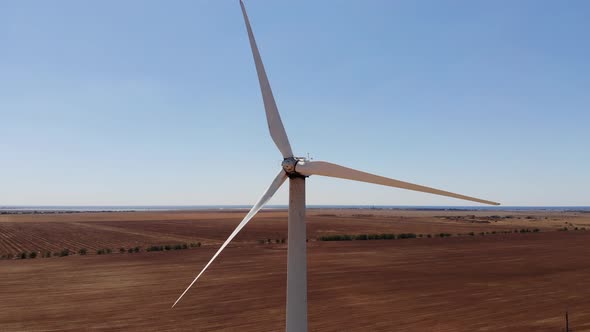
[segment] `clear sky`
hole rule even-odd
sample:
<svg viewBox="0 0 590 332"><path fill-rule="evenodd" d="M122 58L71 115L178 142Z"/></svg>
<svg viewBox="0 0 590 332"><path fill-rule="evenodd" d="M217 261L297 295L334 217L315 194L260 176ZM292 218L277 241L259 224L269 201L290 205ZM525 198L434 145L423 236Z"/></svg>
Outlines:
<svg viewBox="0 0 590 332"><path fill-rule="evenodd" d="M249 0L246 5L284 123L295 153L399 179L501 202L505 205L590 205L590 1L411 1L277 1ZM71 1L0 1L0 205L253 204L278 173L281 157L269 136L255 70L238 1ZM459 200L342 180L313 177L308 180L308 204L469 205ZM286 185L270 204L287 204Z"/></svg>

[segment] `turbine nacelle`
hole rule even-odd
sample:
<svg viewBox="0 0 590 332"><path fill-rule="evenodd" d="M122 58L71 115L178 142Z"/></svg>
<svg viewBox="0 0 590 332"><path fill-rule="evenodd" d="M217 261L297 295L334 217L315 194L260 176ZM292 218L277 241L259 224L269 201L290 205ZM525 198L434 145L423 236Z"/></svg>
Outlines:
<svg viewBox="0 0 590 332"><path fill-rule="evenodd" d="M300 173L298 173L296 169L298 165L305 165L305 164L308 160L307 158L303 157L289 157L284 159L281 165L283 169L288 176L289 178L302 177L307 177L310 175L304 175Z"/></svg>

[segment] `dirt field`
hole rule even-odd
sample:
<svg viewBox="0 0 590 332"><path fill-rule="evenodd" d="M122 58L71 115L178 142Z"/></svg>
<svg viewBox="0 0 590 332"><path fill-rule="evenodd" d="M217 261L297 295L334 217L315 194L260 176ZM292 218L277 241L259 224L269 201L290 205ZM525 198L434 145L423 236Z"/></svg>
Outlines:
<svg viewBox="0 0 590 332"><path fill-rule="evenodd" d="M343 210L312 210L309 214L309 326L311 331L562 331L564 311L569 310L571 327L576 331L590 331L590 215L584 213L419 211ZM66 246L73 251L83 247L89 248L89 255L45 258L0 260L0 331L79 331L83 330L168 331L277 331L284 330L286 270L286 244L259 244L260 240L286 238L286 213L282 211L265 212L253 220L175 309L170 306L240 220L244 212L184 212L88 213L49 215L0 215L0 253L17 253L24 250L59 250ZM523 228L539 228L542 232L388 240L323 242L314 240L319 236L335 234L390 233L414 233L418 234L499 232ZM203 247L174 251L94 255L93 248L182 243L203 242ZM567 226L571 231L555 231Z"/></svg>

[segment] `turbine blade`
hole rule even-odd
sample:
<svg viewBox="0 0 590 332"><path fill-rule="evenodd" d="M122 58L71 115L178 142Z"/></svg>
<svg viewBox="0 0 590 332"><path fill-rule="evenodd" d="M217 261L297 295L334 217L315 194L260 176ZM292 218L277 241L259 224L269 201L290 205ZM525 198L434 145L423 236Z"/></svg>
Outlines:
<svg viewBox="0 0 590 332"><path fill-rule="evenodd" d="M263 206L265 205L276 192L284 182L288 176L282 169L270 186L258 201L252 208L231 234L201 271L194 279L190 284L175 302L172 307L173 308L182 298L204 272L217 257L221 252L229 243Z"/></svg>
<svg viewBox="0 0 590 332"><path fill-rule="evenodd" d="M258 77L266 114L267 122L271 136L284 158L293 157L293 153L276 104L261 58L246 11L243 1L240 0L241 7L246 26Z"/></svg>
<svg viewBox="0 0 590 332"><path fill-rule="evenodd" d="M299 162L296 167L296 171L301 174L306 176L313 175L320 175L330 177L346 179L357 181L370 183L422 192L461 199L491 205L501 205L498 203L494 202L454 193L424 186L401 181L380 176L356 170L331 163L320 161Z"/></svg>

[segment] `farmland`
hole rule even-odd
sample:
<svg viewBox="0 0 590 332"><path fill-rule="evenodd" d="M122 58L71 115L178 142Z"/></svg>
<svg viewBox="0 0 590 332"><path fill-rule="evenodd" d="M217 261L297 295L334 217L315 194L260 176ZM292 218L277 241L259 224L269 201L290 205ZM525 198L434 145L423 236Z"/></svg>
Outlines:
<svg viewBox="0 0 590 332"><path fill-rule="evenodd" d="M575 331L590 331L590 258L587 247L590 237L590 215L577 212L513 212L342 210L310 210L309 215L309 322L311 331L558 331L563 327L563 313L568 308ZM213 331L217 330L274 331L283 329L285 309L286 244L274 241L287 236L286 211L265 211L251 222L176 308L169 309L173 302L244 215L244 211L226 212L201 211L197 212L142 212L0 215L1 254L35 250L55 252L66 248L75 253L81 248L88 248L88 255L82 256L0 260L0 331L79 331L84 329L139 331ZM390 233L438 234L447 232L451 237L416 238L366 241L316 241L322 236ZM201 242L201 247L161 252L145 252L149 246ZM139 253L118 253L117 248L142 247ZM113 248L110 255L95 255L100 248ZM520 229L540 229L538 233L520 233Z"/></svg>
<svg viewBox="0 0 590 332"><path fill-rule="evenodd" d="M114 249L140 247L144 248L154 245L169 245L200 242L206 245L219 245L233 229L237 221L244 215L243 211L220 212L206 211L202 212L139 212L0 215L0 255L16 255L22 252L55 252L65 249L75 252L84 247L91 254L102 248ZM399 211L395 213L385 210L311 210L309 214L308 237L313 240L325 235L375 233L398 233L435 234L443 232L453 235L486 232L503 232L524 229L538 229L542 231L553 231L566 226L572 229L590 227L590 219L577 212L548 214L537 212L500 212L491 214L486 212L426 211ZM287 235L286 224L286 213L282 211L261 212L248 227L248 231L243 232L236 238L235 242L254 243L264 240L286 239Z"/></svg>

